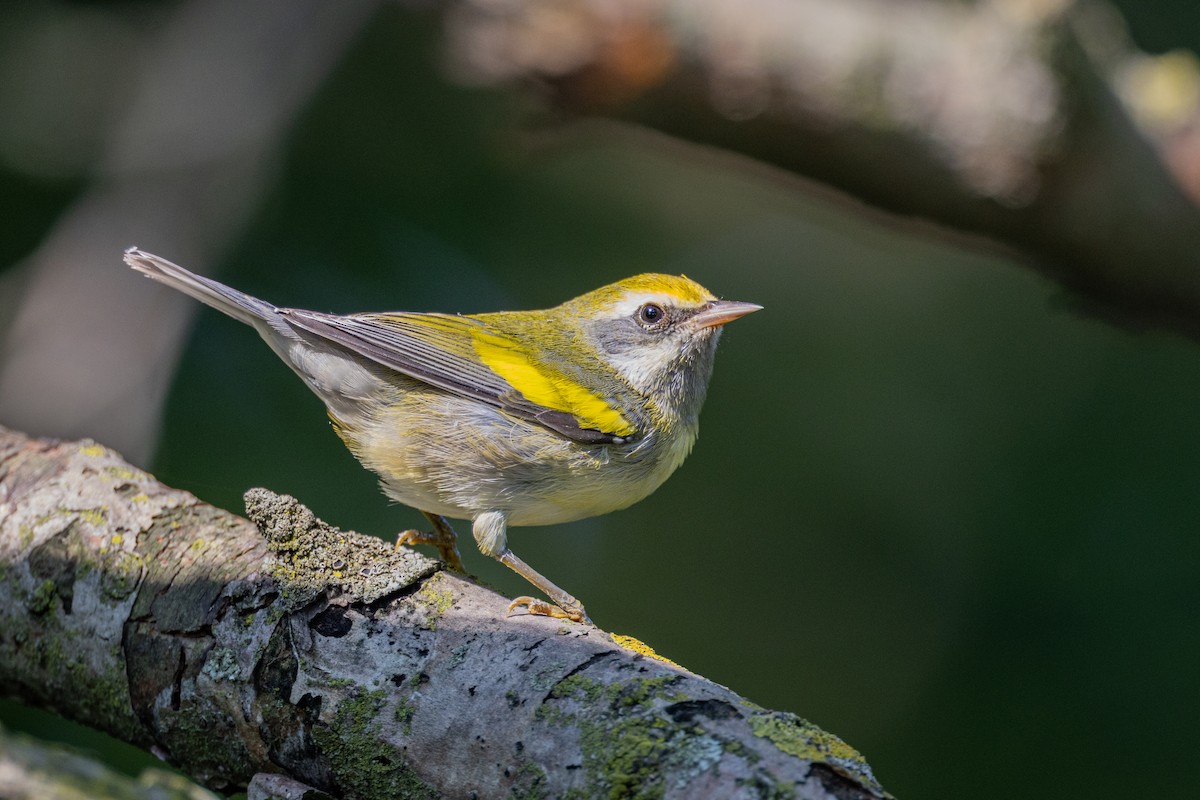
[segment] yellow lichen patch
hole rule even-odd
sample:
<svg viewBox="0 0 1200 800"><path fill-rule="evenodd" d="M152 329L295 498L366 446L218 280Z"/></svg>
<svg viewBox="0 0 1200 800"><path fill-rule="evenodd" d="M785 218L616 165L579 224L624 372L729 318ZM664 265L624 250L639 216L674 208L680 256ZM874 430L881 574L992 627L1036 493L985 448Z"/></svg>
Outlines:
<svg viewBox="0 0 1200 800"><path fill-rule="evenodd" d="M100 527L107 524L107 515L108 511L107 507L102 506L97 508L74 510L72 513L76 514L80 520L89 524L95 527Z"/></svg>
<svg viewBox="0 0 1200 800"><path fill-rule="evenodd" d="M97 444L91 444L80 447L79 452L83 455L90 457L100 457L106 455L106 450L104 447Z"/></svg>
<svg viewBox="0 0 1200 800"><path fill-rule="evenodd" d="M882 790L862 756L852 747L834 735L793 714L782 712L758 712L749 716L748 721L754 735L769 740L781 751L800 758L827 764L851 776L873 789Z"/></svg>
<svg viewBox="0 0 1200 800"><path fill-rule="evenodd" d="M862 757L856 750L837 737L802 719L789 715L785 717L768 713L753 717L750 722L755 735L769 739L782 751L798 757L819 760L829 757L860 761Z"/></svg>
<svg viewBox="0 0 1200 800"><path fill-rule="evenodd" d="M437 630L437 620L454 606L454 594L447 588L442 588L442 576L440 572L424 583L420 590L416 594L414 599L426 612L425 626L430 630Z"/></svg>
<svg viewBox="0 0 1200 800"><path fill-rule="evenodd" d="M112 480L131 481L139 481L146 478L145 474L129 468L118 466L111 466L103 468L103 475L107 478ZM97 447L91 448L84 449L93 449L103 453L103 448Z"/></svg>
<svg viewBox="0 0 1200 800"><path fill-rule="evenodd" d="M613 641L622 647L626 649L646 657L654 659L672 666L684 669L681 665L658 654L654 649L637 639L631 636L611 634Z"/></svg>

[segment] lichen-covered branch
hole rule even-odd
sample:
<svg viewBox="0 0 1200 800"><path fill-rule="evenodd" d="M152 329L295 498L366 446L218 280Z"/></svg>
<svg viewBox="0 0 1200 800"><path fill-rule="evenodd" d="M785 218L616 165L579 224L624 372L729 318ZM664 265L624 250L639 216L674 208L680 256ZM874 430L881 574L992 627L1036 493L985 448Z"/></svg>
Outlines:
<svg viewBox="0 0 1200 800"><path fill-rule="evenodd" d="M691 142L710 145L819 181L898 215L923 217L949 230L1002 243L1092 302L1096 310L1130 323L1169 326L1200 336L1200 60L1174 54L1157 62L1125 42L1114 12L1097 0L947 2L943 0L840 0L649 0L460 0L446 18L448 59L462 80L480 83L522 82L542 87L556 108L637 123Z"/></svg>
<svg viewBox="0 0 1200 800"><path fill-rule="evenodd" d="M154 751L211 789L229 791L250 785L252 796L305 796L309 786L341 798L450 797L591 797L595 796L865 798L886 796L860 756L845 743L791 714L768 711L623 639L588 626L531 616L506 617L506 599L414 552L330 527L294 500L257 489L246 495L253 524L163 485L99 445L38 440L0 428L0 692L77 720Z"/></svg>

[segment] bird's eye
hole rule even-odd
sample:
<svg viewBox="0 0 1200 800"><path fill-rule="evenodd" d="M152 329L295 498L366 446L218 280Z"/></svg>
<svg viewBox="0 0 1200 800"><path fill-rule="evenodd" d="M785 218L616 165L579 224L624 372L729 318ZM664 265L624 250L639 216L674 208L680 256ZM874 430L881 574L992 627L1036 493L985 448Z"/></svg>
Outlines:
<svg viewBox="0 0 1200 800"><path fill-rule="evenodd" d="M666 316L664 309L659 305L652 303L646 303L639 308L637 314L637 319L643 324L648 326L660 323Z"/></svg>

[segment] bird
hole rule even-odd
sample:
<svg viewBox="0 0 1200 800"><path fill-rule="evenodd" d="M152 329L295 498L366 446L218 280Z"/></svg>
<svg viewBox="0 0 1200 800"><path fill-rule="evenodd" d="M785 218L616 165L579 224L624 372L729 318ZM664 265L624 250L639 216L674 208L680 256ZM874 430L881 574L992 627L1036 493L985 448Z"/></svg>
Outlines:
<svg viewBox="0 0 1200 800"><path fill-rule="evenodd" d="M360 463L379 477L384 494L419 511L429 520L433 531L404 531L396 545L433 544L449 568L463 572L456 534L446 518L469 520L478 550L511 568L551 600L522 596L512 599L507 611L591 623L582 603L521 560L508 545L507 528L558 524L621 510L649 496L680 466L692 449L723 325L763 308L758 304L720 299L686 276L646 273L617 281L548 309L467 314L400 312L338 314L278 307L132 246L123 256L131 268L255 328L262 338L324 403L334 430Z"/></svg>

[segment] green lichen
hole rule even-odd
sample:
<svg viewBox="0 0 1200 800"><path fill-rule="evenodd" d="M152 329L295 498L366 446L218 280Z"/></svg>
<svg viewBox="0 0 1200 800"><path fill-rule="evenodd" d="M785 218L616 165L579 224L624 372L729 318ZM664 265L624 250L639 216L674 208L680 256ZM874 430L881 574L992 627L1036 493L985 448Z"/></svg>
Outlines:
<svg viewBox="0 0 1200 800"><path fill-rule="evenodd" d="M513 773L514 783L509 795L516 800L544 800L548 797L546 784L548 780L545 770L541 767L527 760Z"/></svg>
<svg viewBox="0 0 1200 800"><path fill-rule="evenodd" d="M437 620L453 606L454 600L453 594L449 590L438 588L440 581L440 574L425 583L415 597L417 603L426 609L426 615L425 626L432 631L437 630Z"/></svg>
<svg viewBox="0 0 1200 800"><path fill-rule="evenodd" d="M673 766L676 775L675 788L682 790L693 780L713 767L721 760L725 752L721 741L698 728L690 732L693 735L681 736L665 760Z"/></svg>
<svg viewBox="0 0 1200 800"><path fill-rule="evenodd" d="M589 703L593 703L599 699L605 688L603 684L582 674L575 674L559 682L549 694L554 698L566 698L577 697Z"/></svg>
<svg viewBox="0 0 1200 800"><path fill-rule="evenodd" d="M752 766L761 761L761 756L757 753L749 749L740 741L735 739L727 740L722 743L725 751L744 760Z"/></svg>
<svg viewBox="0 0 1200 800"><path fill-rule="evenodd" d="M186 773L198 776L224 776L253 774L254 768L251 757L242 738L222 711L209 702L185 699L180 708L160 707L156 710L163 729L159 736L174 755L177 765Z"/></svg>
<svg viewBox="0 0 1200 800"><path fill-rule="evenodd" d="M381 540L352 532L344 532L319 520L310 510L291 497L275 494L264 489L250 489L245 496L247 513L262 533L273 556L271 574L282 590L280 606L288 611L300 608L332 588L354 602L371 603L413 585L437 571L437 562L408 549L398 550Z"/></svg>
<svg viewBox="0 0 1200 800"><path fill-rule="evenodd" d="M463 664L469 651L469 646L465 644L452 648L451 657L448 663L448 669L455 669Z"/></svg>
<svg viewBox="0 0 1200 800"><path fill-rule="evenodd" d="M82 649L77 643L77 634L70 630L58 629L30 638L37 650L39 659L45 666L45 674L54 676L53 692L70 692L80 721L111 732L119 736L134 736L139 727L131 714L128 681L123 670L115 666L122 663L115 650L105 659L110 671L97 671L95 664L89 666L78 659Z"/></svg>
<svg viewBox="0 0 1200 800"><path fill-rule="evenodd" d="M655 700L662 700L666 702L681 702L688 698L683 692L666 693L666 689L678 683L679 677L669 675L650 679L637 679L628 683L610 685L606 690L606 695L614 705L623 707L644 706Z"/></svg>
<svg viewBox="0 0 1200 800"><path fill-rule="evenodd" d="M587 786L571 795L580 798L661 798L669 791L684 791L696 777L714 768L728 752L753 765L761 759L738 742L731 743L697 725L678 725L664 713L665 706L688 699L674 688L680 679L675 675L604 683L578 673L555 685L534 718L551 725L573 724L578 728ZM754 735L769 740L779 751L810 761L822 763L874 791L884 794L860 755L844 742L794 715L762 711L750 713L747 720ZM757 797L784 800L796 797L796 785L767 776L754 776L747 785ZM592 709L588 716L571 713L572 705L554 701L575 701ZM598 707L604 710L597 716L593 711ZM664 775L672 776L670 785Z"/></svg>
<svg viewBox="0 0 1200 800"><path fill-rule="evenodd" d="M580 742L584 757L584 766L600 791L596 796L612 798L661 798L665 791L659 765L670 751L670 740L661 730L649 725L644 718L636 717L604 724L584 723L580 730Z"/></svg>
<svg viewBox="0 0 1200 800"><path fill-rule="evenodd" d="M22 549L32 544L39 531L50 522L59 522L60 528L51 538L81 521L98 528L104 527L107 523L107 517L109 510L107 506L100 506L96 508L81 509L57 508L36 518L30 522L21 524L18 529L18 536Z"/></svg>
<svg viewBox="0 0 1200 800"><path fill-rule="evenodd" d="M102 596L106 599L119 602L125 600L136 590L142 579L145 562L141 555L136 552L120 549L115 549L101 554L100 572L101 576L100 588ZM90 562L82 562L77 573L80 579L96 567Z"/></svg>
<svg viewBox="0 0 1200 800"><path fill-rule="evenodd" d="M388 694L384 689L345 698L339 703L333 720L328 726L318 725L313 730L314 740L328 759L334 778L349 800L360 798L387 797L402 800L430 800L437 794L418 778L404 762L402 753L381 739L379 718Z"/></svg>
<svg viewBox="0 0 1200 800"><path fill-rule="evenodd" d="M853 748L842 740L794 714L782 712L760 712L750 716L748 721L755 736L767 739L780 751L799 758L827 764L872 788L882 790L862 756Z"/></svg>
<svg viewBox="0 0 1200 800"><path fill-rule="evenodd" d="M405 699L398 699L396 705L394 715L397 722L401 724L403 731L406 735L410 735L412 731L412 719L415 713L415 708L409 700Z"/></svg>
<svg viewBox="0 0 1200 800"><path fill-rule="evenodd" d="M678 683L680 679L676 676L663 676L656 678L640 678L627 682L617 682L607 685L581 674L575 674L559 682L550 693L551 698L577 698L593 704L602 697L616 710L643 706L654 700L664 700L668 702L677 702L688 699L685 694L678 692L666 694L664 690Z"/></svg>
<svg viewBox="0 0 1200 800"><path fill-rule="evenodd" d="M146 474L126 467L114 465L105 467L101 472L106 477L116 480L131 482L137 482L147 479Z"/></svg>
<svg viewBox="0 0 1200 800"><path fill-rule="evenodd" d="M236 654L229 648L218 646L209 653L202 669L202 673L216 681L231 681L238 680L242 674L241 668L237 661Z"/></svg>
<svg viewBox="0 0 1200 800"><path fill-rule="evenodd" d="M567 713L556 705L542 704L535 710L534 715L535 720L542 722L555 727L561 727L566 725L573 721L575 716Z"/></svg>
<svg viewBox="0 0 1200 800"><path fill-rule="evenodd" d="M830 757L861 760L861 755L843 741L801 718L792 714L771 712L752 715L748 721L755 736L767 738L781 751L807 760L824 760Z"/></svg>
<svg viewBox="0 0 1200 800"><path fill-rule="evenodd" d="M49 611L57 595L57 585L54 580L48 579L39 583L31 594L27 604L29 611L37 616Z"/></svg>
<svg viewBox="0 0 1200 800"><path fill-rule="evenodd" d="M64 511L63 513L75 515L83 521L88 523L94 527L104 527L107 523L107 517L110 511L106 505L91 509L81 509Z"/></svg>
<svg viewBox="0 0 1200 800"><path fill-rule="evenodd" d="M551 690L548 699L574 700L594 709L598 704L604 711L598 716L581 717L556 704L545 703L535 713L535 718L552 725L573 724L578 725L583 763L588 783L586 791L574 793L576 797L633 798L660 799L665 793L664 771L674 774L684 783L718 761L723 752L720 742L702 733L673 724L664 717L661 709L686 697L671 688L680 680L677 676L642 678L605 684L578 673L562 681Z"/></svg>
<svg viewBox="0 0 1200 800"><path fill-rule="evenodd" d="M550 690L558 676L562 674L565 664L560 661L552 661L547 664L546 668L538 671L531 680L530 684L533 689L538 692L544 692Z"/></svg>

